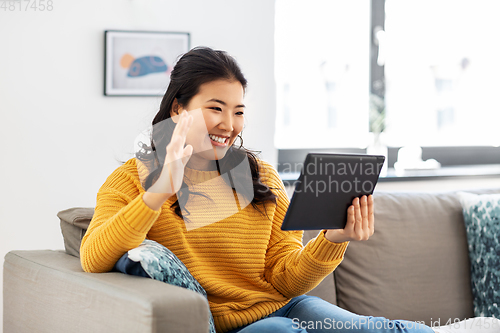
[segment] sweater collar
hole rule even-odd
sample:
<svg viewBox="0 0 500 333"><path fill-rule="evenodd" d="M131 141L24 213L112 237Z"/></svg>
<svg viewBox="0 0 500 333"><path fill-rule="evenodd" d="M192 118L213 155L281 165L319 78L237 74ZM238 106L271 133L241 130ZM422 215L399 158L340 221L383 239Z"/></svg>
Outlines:
<svg viewBox="0 0 500 333"><path fill-rule="evenodd" d="M186 167L185 168L184 176L192 183L195 184L204 182L215 178L219 176L219 172L216 170L211 171L207 171L197 170Z"/></svg>

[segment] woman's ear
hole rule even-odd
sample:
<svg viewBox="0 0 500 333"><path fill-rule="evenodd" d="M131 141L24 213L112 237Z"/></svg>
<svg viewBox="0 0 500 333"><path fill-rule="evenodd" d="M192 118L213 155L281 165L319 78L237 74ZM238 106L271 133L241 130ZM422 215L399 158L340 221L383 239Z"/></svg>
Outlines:
<svg viewBox="0 0 500 333"><path fill-rule="evenodd" d="M176 123L177 123L177 117L175 116L178 116L181 109L182 109L180 105L177 100L178 99L174 99L170 112L170 116L171 116L173 122Z"/></svg>

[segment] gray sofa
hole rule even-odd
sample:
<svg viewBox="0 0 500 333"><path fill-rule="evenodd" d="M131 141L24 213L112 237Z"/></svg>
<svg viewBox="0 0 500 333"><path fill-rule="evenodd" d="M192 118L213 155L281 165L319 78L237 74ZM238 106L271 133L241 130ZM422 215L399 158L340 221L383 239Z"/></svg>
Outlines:
<svg viewBox="0 0 500 333"><path fill-rule="evenodd" d="M321 297L346 309L360 314L424 322L429 325L436 325L473 316L467 244L461 208L455 193L418 193L376 192L375 197L376 232L369 241L350 243L342 264L309 294ZM194 332L207 332L209 308L206 299L195 292L150 279L125 275L115 272L96 274L83 272L78 257L79 244L92 213L92 209L70 209L59 214L64 235L66 250L11 251L6 255L4 263L3 294L4 300L3 333L42 332ZM317 231L305 231L304 244L317 235ZM476 193L500 193L500 189L479 191L470 191Z"/></svg>

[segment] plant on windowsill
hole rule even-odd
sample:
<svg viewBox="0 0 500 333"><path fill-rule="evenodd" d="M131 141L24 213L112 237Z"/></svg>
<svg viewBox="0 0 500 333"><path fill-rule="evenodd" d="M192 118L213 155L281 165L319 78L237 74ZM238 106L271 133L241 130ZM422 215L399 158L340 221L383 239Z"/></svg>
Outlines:
<svg viewBox="0 0 500 333"><path fill-rule="evenodd" d="M385 103L384 99L375 94L370 94L369 119L369 124L370 132L374 133L374 136L379 136L385 129Z"/></svg>
<svg viewBox="0 0 500 333"><path fill-rule="evenodd" d="M370 94L369 119L369 128L371 136L369 137L371 138L370 142L367 146L367 154L374 155L382 155L386 157L386 161L382 169L381 176L385 176L387 173L387 163L388 149L386 145L381 138L381 134L385 129L385 114L386 116L385 100L382 98L375 94Z"/></svg>

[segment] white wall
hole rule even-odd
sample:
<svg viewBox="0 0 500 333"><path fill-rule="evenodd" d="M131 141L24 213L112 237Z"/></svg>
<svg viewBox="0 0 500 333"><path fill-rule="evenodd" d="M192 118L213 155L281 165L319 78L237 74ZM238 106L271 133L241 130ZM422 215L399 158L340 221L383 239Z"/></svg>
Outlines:
<svg viewBox="0 0 500 333"><path fill-rule="evenodd" d="M0 259L11 249L62 249L63 244L56 212L75 206L93 206L98 188L119 164L117 159L129 159L135 136L147 127L159 106L160 97L103 97L103 64L104 30L146 30L191 32L191 46L203 45L226 50L238 60L249 82L246 100L248 124L243 134L246 147L262 150L262 158L276 164L276 151L272 144L273 140L275 105L274 64L274 1L266 0L146 0L92 0L88 1L53 1L53 11L0 11L0 137L1 149L0 178L1 182L0 207ZM0 306L0 323L3 310Z"/></svg>

